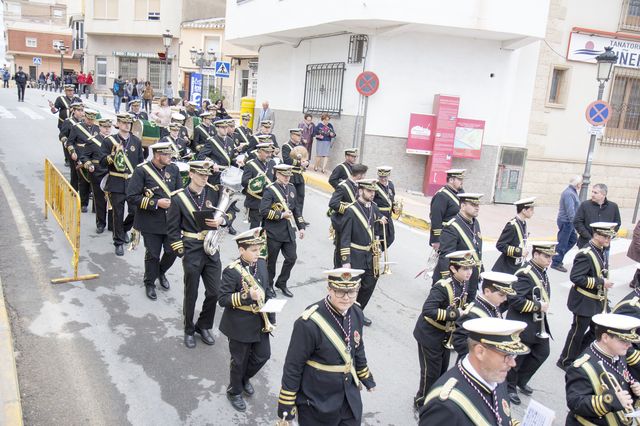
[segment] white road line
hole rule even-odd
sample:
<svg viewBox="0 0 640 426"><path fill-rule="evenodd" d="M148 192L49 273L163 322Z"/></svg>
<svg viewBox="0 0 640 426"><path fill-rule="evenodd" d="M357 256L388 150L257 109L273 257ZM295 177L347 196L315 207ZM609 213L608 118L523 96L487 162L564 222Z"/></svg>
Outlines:
<svg viewBox="0 0 640 426"><path fill-rule="evenodd" d="M24 107L20 106L16 108L19 110L30 118L40 120L45 118L43 117L34 111L27 107Z"/></svg>
<svg viewBox="0 0 640 426"><path fill-rule="evenodd" d="M15 119L16 117L15 115L8 110L3 106L0 106L0 118L9 119Z"/></svg>

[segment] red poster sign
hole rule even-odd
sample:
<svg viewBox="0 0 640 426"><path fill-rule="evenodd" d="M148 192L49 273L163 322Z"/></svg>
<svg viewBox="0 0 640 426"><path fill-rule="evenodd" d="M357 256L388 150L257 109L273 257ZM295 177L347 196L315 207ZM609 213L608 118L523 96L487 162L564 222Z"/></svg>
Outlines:
<svg viewBox="0 0 640 426"><path fill-rule="evenodd" d="M410 154L431 155L432 153L435 135L435 131L436 117L433 115L411 113L410 118L406 152Z"/></svg>
<svg viewBox="0 0 640 426"><path fill-rule="evenodd" d="M485 126L485 121L459 118L456 126L454 143L453 156L456 158L480 159Z"/></svg>
<svg viewBox="0 0 640 426"><path fill-rule="evenodd" d="M459 97L442 95L436 95L434 99L434 110L436 117L436 123L433 153L429 158L427 162L423 184L423 192L427 195L433 195L442 186L446 183L446 172L451 166L454 147L454 141L460 101Z"/></svg>

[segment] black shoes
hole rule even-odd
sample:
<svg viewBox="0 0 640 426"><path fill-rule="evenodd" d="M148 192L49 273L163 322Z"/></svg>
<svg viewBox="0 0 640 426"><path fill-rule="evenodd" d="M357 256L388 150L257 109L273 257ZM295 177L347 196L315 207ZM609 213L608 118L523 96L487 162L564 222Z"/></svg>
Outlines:
<svg viewBox="0 0 640 426"><path fill-rule="evenodd" d="M529 386L525 384L526 385L518 385L518 389L525 395L529 396L533 394L533 389Z"/></svg>
<svg viewBox="0 0 640 426"><path fill-rule="evenodd" d="M126 244L130 243L130 237L128 232L125 232L124 241Z"/></svg>
<svg viewBox="0 0 640 426"><path fill-rule="evenodd" d="M103 226L97 226L96 232L98 233L96 234L102 234L104 231L105 227Z"/></svg>
<svg viewBox="0 0 640 426"><path fill-rule="evenodd" d="M517 393L515 392L509 392L509 399L512 404L516 405L520 405L521 403L521 401Z"/></svg>
<svg viewBox="0 0 640 426"><path fill-rule="evenodd" d="M159 276L159 280L161 288L165 290L169 290L170 288L170 284L168 280L164 274L162 274Z"/></svg>
<svg viewBox="0 0 640 426"><path fill-rule="evenodd" d="M267 286L266 290L265 288L265 293L268 299L269 298L276 298L277 296L273 287L271 286Z"/></svg>
<svg viewBox="0 0 640 426"><path fill-rule="evenodd" d="M279 288L282 292L284 296L292 298L293 297L293 293L288 289L286 285L280 285L276 284L275 287Z"/></svg>
<svg viewBox="0 0 640 426"><path fill-rule="evenodd" d="M255 391L253 386L252 385L248 380L244 385L243 387L244 393L248 395L248 396L252 396L253 395Z"/></svg>
<svg viewBox="0 0 640 426"><path fill-rule="evenodd" d="M195 327L195 332L201 335L201 339L205 344L209 345L213 345L215 344L215 340L213 336L211 334L209 330L198 328L200 327Z"/></svg>
<svg viewBox="0 0 640 426"><path fill-rule="evenodd" d="M371 326L372 322L370 319L365 316L363 319L363 324L366 326Z"/></svg>
<svg viewBox="0 0 640 426"><path fill-rule="evenodd" d="M120 244L115 246L115 252L116 256L124 256L124 249L122 244Z"/></svg>
<svg viewBox="0 0 640 426"><path fill-rule="evenodd" d="M242 412L246 411L246 404L241 394L239 395L234 395L228 392L227 393L227 397L231 404L234 409L240 412Z"/></svg>
<svg viewBox="0 0 640 426"><path fill-rule="evenodd" d="M562 272L568 272L568 271L562 264L558 265L553 265L553 263L550 267L555 270Z"/></svg>
<svg viewBox="0 0 640 426"><path fill-rule="evenodd" d="M148 298L152 300L156 300L157 299L157 295L155 289L155 287L149 286L145 286L146 290L146 294Z"/></svg>
<svg viewBox="0 0 640 426"><path fill-rule="evenodd" d="M185 334L184 339L184 343L187 348L192 349L196 347L196 343L194 335Z"/></svg>
<svg viewBox="0 0 640 426"><path fill-rule="evenodd" d="M81 212L83 213L87 213L88 211L88 207L83 205L81 208Z"/></svg>

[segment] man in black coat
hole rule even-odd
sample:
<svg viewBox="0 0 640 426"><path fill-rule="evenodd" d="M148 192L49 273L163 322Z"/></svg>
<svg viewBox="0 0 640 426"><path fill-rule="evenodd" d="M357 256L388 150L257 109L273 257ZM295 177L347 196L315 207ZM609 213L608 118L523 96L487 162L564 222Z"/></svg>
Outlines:
<svg viewBox="0 0 640 426"><path fill-rule="evenodd" d="M501 253L494 265L492 269L494 271L514 274L526 261L528 255L527 242L529 235L527 228L527 220L533 216L534 210L535 197L531 197L514 202L518 214L506 224L496 244L496 249Z"/></svg>
<svg viewBox="0 0 640 426"><path fill-rule="evenodd" d="M309 164L308 160L301 154L296 155L293 159L291 153L296 147L304 147L301 143L302 134L300 128L289 129L290 138L282 147L282 159L284 164L293 165L291 183L296 189L298 207L301 215L303 214L303 210L305 194L305 185L304 172Z"/></svg>
<svg viewBox="0 0 640 426"><path fill-rule="evenodd" d="M201 122L199 125L195 127L194 132L192 143L192 150L197 154L203 148L210 138L212 138L215 133L215 129L212 125L212 113L208 111L204 111L200 114Z"/></svg>
<svg viewBox="0 0 640 426"><path fill-rule="evenodd" d="M363 386L369 391L373 391L376 384L367 362L363 338L363 312L355 302L360 284L361 269L340 268L324 272L328 275L328 296L307 308L299 319L295 321L283 369L282 384L278 399L278 417L290 422L297 414L300 425L311 426L334 425L360 425L362 421L362 403L360 392Z"/></svg>
<svg viewBox="0 0 640 426"><path fill-rule="evenodd" d="M82 103L82 100L77 96L75 96L75 89L74 85L70 84L64 86L64 95L58 96L53 104L50 100L49 105L52 114L58 113L58 121L57 126L60 131L65 120L71 116L71 105L74 103ZM70 163L69 155L62 142L65 161L65 165L68 167Z"/></svg>
<svg viewBox="0 0 640 426"><path fill-rule="evenodd" d="M265 188L260 205L260 212L267 235L269 286L273 289L276 272L276 265L278 257L281 251L285 257L280 274L275 282L275 287L279 288L286 297L293 297L293 293L288 289L287 284L291 271L297 260L296 245L296 230L300 239L304 239L305 227L305 221L300 213L296 199L295 188L288 182L292 174L292 166L284 164L274 166L276 181Z"/></svg>
<svg viewBox="0 0 640 426"><path fill-rule="evenodd" d="M247 161L244 166L242 180L243 192L245 195L244 207L248 209L248 218L250 228L255 228L261 225L262 221L262 217L260 213L260 204L263 194L264 189L274 181L274 170L275 162L269 157L273 150L273 145L269 143L261 143L257 145L255 157Z"/></svg>
<svg viewBox="0 0 640 426"><path fill-rule="evenodd" d="M220 330L229 340L229 351L231 355L230 372L230 383L227 389L227 396L235 410L246 411L246 405L242 393L251 396L255 393L250 381L270 358L270 334L273 329L272 322L273 314L258 312L270 297L264 292L268 285L268 273L264 263L258 260L264 240L260 235L261 228L257 227L239 234L234 239L238 245L240 257L224 268L218 301L220 306L225 308L219 326Z"/></svg>
<svg viewBox="0 0 640 426"><path fill-rule="evenodd" d="M392 169L390 166L379 166L377 169L377 174L378 178L376 194L373 201L377 204L380 211L387 219L387 225L385 225L383 236L386 236L386 242L387 248L391 246L395 239L395 230L392 215L398 213L395 198L396 193L393 181L389 179Z"/></svg>
<svg viewBox="0 0 640 426"><path fill-rule="evenodd" d="M540 241L532 243L532 259L516 272L518 280L514 285L515 295L509 296L509 308L506 318L522 321L529 325L521 335L521 339L531 350L529 354L517 358L516 366L510 370L507 377L510 401L518 406L521 402L518 394L518 390L526 395L532 395L533 389L527 384L551 353L549 340L551 336L547 317L547 313L550 305L551 289L547 271L555 254L556 242L546 242Z"/></svg>
<svg viewBox="0 0 640 426"><path fill-rule="evenodd" d="M172 157L175 152L171 143L163 142L149 146L153 159L137 166L126 188L128 204L136 206L136 213L134 221L134 228L144 237L145 253L144 284L147 297L152 300L156 300L155 282L159 279L161 288L168 291L171 286L165 274L174 263L176 256L169 243L169 238L167 234L167 212L171 205L171 198L177 190L182 187L182 180L178 167L172 163Z"/></svg>
<svg viewBox="0 0 640 426"><path fill-rule="evenodd" d="M105 138L111 135L112 119L103 119L98 120L99 128L99 134L93 138L86 146L79 158L85 170L90 175L91 190L93 194L93 200L95 208L96 220L96 232L99 234L103 233L107 223L107 207L106 196L101 186L103 178L107 175L108 169L102 164L102 160L105 155L102 150L102 144Z"/></svg>
<svg viewBox="0 0 640 426"><path fill-rule="evenodd" d="M337 189L337 186L343 181L347 179L351 176L353 166L356 162L358 154L358 148L348 148L344 150L345 161L336 166L332 172L328 180L329 184L335 189Z"/></svg>
<svg viewBox="0 0 640 426"><path fill-rule="evenodd" d="M606 185L600 183L594 185L591 190L591 199L581 203L574 218L574 226L579 235L577 244L580 249L589 243L593 234L589 224L597 222L612 222L616 223L615 231L617 232L621 223L621 218L619 209L617 204L608 200L607 197L608 189Z"/></svg>
<svg viewBox="0 0 640 426"><path fill-rule="evenodd" d="M141 102L138 98L133 100L129 101L128 105L129 109L129 113L132 115L134 120L149 120L148 114L146 112L141 110Z"/></svg>
<svg viewBox="0 0 640 426"><path fill-rule="evenodd" d="M23 71L23 67L19 65L18 70L14 76L14 80L15 80L18 91L18 102L24 102L24 96L27 83L30 77Z"/></svg>
<svg viewBox="0 0 640 426"><path fill-rule="evenodd" d="M429 216L431 222L430 239L429 243L435 250L439 250L440 244L440 237L443 230L443 225L454 217L460 209L460 202L458 194L464 192L462 188L466 169L451 169L446 171L447 175L447 184L440 189L434 195L431 200Z"/></svg>
<svg viewBox="0 0 640 426"><path fill-rule="evenodd" d="M91 191L89 179L81 164L80 159L86 146L99 135L99 128L93 123L98 111L87 109L83 112L82 120L71 127L66 142L67 149L72 160L72 166L70 172L71 177L70 182L73 188L77 190L80 196L81 204L81 211L84 213L88 211L89 196ZM63 126L63 130L66 131L67 124L73 123L68 119L68 123ZM77 117L75 112L73 117Z"/></svg>
<svg viewBox="0 0 640 426"><path fill-rule="evenodd" d="M556 365L565 370L594 339L594 331L591 325L591 317L596 314L609 311L607 292L614 284L609 279L609 263L605 252L616 233L615 229L619 224L608 222L598 222L589 224L593 232L591 240L575 256L570 275L570 279L573 284L567 299L567 306L573 314L573 321L567 336L562 353Z"/></svg>

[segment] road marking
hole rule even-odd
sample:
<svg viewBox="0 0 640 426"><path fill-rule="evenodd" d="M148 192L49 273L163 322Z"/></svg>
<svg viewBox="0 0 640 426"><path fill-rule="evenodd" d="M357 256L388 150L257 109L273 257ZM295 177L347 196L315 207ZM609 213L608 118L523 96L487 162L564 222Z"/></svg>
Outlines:
<svg viewBox="0 0 640 426"><path fill-rule="evenodd" d="M0 118L11 119L15 119L16 117L15 115L8 110L3 106L0 106Z"/></svg>
<svg viewBox="0 0 640 426"><path fill-rule="evenodd" d="M44 119L44 117L43 117L34 111L27 107L22 107L20 106L16 108L19 110L30 118L40 120Z"/></svg>

